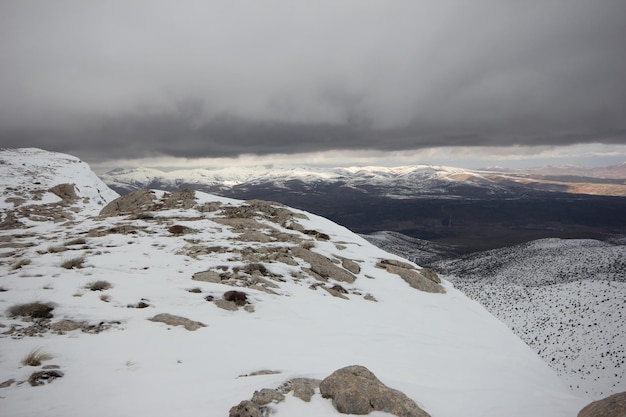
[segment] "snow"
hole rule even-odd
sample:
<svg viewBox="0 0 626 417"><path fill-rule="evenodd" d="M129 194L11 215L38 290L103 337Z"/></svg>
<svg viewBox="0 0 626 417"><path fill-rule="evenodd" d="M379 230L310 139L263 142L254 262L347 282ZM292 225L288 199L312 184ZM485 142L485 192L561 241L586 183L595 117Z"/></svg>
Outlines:
<svg viewBox="0 0 626 417"><path fill-rule="evenodd" d="M0 209L15 207L15 203L10 201L11 198L19 197L27 199L30 204L43 204L59 202L60 198L48 191L53 186L66 183L74 184L77 196L85 200L78 203L82 212L92 214L97 213L105 204L119 195L113 191L89 169L88 165L77 158L66 154L52 153L34 148L22 148L20 149L0 149L0 175L4 189L0 197Z"/></svg>
<svg viewBox="0 0 626 417"><path fill-rule="evenodd" d="M402 279L375 266L380 259L403 259L382 251L348 230L321 217L306 213L307 219L295 218L303 227L330 235L326 242L302 234L301 238L311 240L312 250L330 258L343 257L359 262L361 269L354 284L339 283L349 291L348 300L333 297L327 291L311 289L314 278L295 276L307 264L291 265L278 262L263 264L276 275L277 295L245 287L255 311L227 311L204 299L210 295L218 298L232 286L191 280L192 274L209 269L232 268L247 263L236 254L244 247L258 249L289 245L284 242L243 242L233 230L215 221L219 213L177 210L156 211L154 219L135 219L128 217L96 218L90 206L74 220L61 224L30 222L27 229L0 230L0 238L12 255L0 259L0 320L1 328L0 383L11 378L19 382L41 367L22 366L20 362L29 351L39 347L53 358L43 364L59 365L65 376L39 387L16 383L0 390L0 409L5 416L135 416L139 413L154 416L227 416L229 409L262 388L274 388L294 377L324 378L337 369L354 363L368 367L382 382L407 394L434 417L574 416L589 400L574 395L542 360L507 327L444 280L445 294L424 293L410 287ZM5 313L13 305L34 300L55 302L54 320L69 319L111 324L110 328L96 334L72 331L27 337L5 334L7 330L30 325ZM286 401L272 406L275 416L336 416L340 414L318 393L309 404L288 395ZM40 165L50 164L49 181L61 183L77 180L75 171L58 163L60 155L23 149L18 154L2 154L3 160L35 161ZM146 320L159 313L170 313L202 322L208 326L194 331ZM87 234L88 230L105 230L119 225L135 225L135 234ZM171 223L191 226L198 232L188 235L173 235L166 230ZM216 201L235 206L245 203L196 192L199 202ZM65 260L80 256L85 258L84 268L67 270L59 266ZM190 256L189 246L222 247L226 251ZM113 287L104 291L90 291L84 287L95 280L107 280ZM2 181L18 188L21 177L2 175ZM13 270L15 258L31 259L31 263ZM243 377L258 370L275 370L281 373ZM81 189L101 187L98 181L76 184ZM85 244L68 245L68 240L84 236ZM63 245L70 250L58 253L48 249ZM148 308L128 308L144 299ZM272 223L282 233L295 231ZM374 295L376 302L364 299L364 294ZM78 163L68 157L66 164L71 167ZM199 287L200 294L188 291Z"/></svg>

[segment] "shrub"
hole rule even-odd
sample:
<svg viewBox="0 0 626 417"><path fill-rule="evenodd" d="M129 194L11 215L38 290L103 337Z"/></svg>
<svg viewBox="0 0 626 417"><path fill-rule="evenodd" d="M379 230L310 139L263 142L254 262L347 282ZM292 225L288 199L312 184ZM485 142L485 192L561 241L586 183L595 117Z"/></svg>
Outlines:
<svg viewBox="0 0 626 417"><path fill-rule="evenodd" d="M99 280L86 284L86 288L92 291L101 291L106 290L112 288L112 284L111 284L107 281L103 280Z"/></svg>
<svg viewBox="0 0 626 417"><path fill-rule="evenodd" d="M78 256L80 257L76 257L68 259L63 262L62 261L61 267L65 268L66 269L82 268L85 261L85 260L84 256Z"/></svg>
<svg viewBox="0 0 626 417"><path fill-rule="evenodd" d="M51 318L54 316L50 313L53 311L54 307L53 303L36 301L29 303L21 304L10 307L7 312L9 316L14 317L18 316L36 318Z"/></svg>
<svg viewBox="0 0 626 417"><path fill-rule="evenodd" d="M22 267L23 266L31 264L31 260L26 258L23 258L19 259L11 265L11 270L16 270Z"/></svg>
<svg viewBox="0 0 626 417"><path fill-rule="evenodd" d="M41 348L35 348L22 359L21 363L26 366L39 366L44 361L52 359L52 356L42 351Z"/></svg>

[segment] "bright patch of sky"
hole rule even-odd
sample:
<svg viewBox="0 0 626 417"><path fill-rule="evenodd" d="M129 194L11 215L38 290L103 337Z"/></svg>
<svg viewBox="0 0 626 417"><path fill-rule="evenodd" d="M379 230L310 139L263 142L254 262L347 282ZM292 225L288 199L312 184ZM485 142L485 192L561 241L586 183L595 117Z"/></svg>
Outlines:
<svg viewBox="0 0 626 417"><path fill-rule="evenodd" d="M369 150L357 151L327 151L289 155L285 154L257 155L246 154L235 158L187 158L164 156L130 159L121 159L93 162L89 164L97 173L103 173L115 168L148 167L167 171L179 169L263 166L273 165L280 166L289 166L293 165L331 167L360 166L383 166L390 167L423 164L441 165L472 169L498 166L508 168L527 168L551 165L574 165L584 167L599 167L623 163L626 159L626 145L579 144L566 146L443 147L422 149L411 151L385 152Z"/></svg>

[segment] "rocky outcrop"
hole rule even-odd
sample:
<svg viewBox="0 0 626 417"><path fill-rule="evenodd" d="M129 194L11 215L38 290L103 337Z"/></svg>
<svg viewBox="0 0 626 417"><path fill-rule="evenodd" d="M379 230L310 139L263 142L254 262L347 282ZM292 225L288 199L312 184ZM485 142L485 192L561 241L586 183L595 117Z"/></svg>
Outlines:
<svg viewBox="0 0 626 417"><path fill-rule="evenodd" d="M421 270L426 272L422 273L415 268L410 264L389 259L384 259L377 264L376 266L399 276L413 288L426 292L435 293L445 293L444 288L440 285L441 281L434 271L428 270Z"/></svg>
<svg viewBox="0 0 626 417"><path fill-rule="evenodd" d="M350 272L334 264L331 260L324 256L311 251L302 247L295 247L291 249L292 254L310 264L310 270L324 279L331 278L335 280L349 283L353 283L357 277Z"/></svg>
<svg viewBox="0 0 626 417"><path fill-rule="evenodd" d="M73 201L78 200L78 197L75 190L75 186L72 184L67 183L63 184L59 184L53 187L51 187L48 191L54 194L60 198L64 201L69 201L69 202Z"/></svg>
<svg viewBox="0 0 626 417"><path fill-rule="evenodd" d="M320 383L320 392L324 398L331 398L334 406L340 413L349 414L365 415L373 411L381 411L401 417L429 417L428 413L421 409L416 403L401 392L386 386L371 372L363 366L348 366L334 372Z"/></svg>
<svg viewBox="0 0 626 417"><path fill-rule="evenodd" d="M591 403L585 407L578 413L577 417L626 417L626 392L622 392Z"/></svg>
<svg viewBox="0 0 626 417"><path fill-rule="evenodd" d="M139 214L144 212L153 210L156 199L154 192L147 190L139 190L116 199L107 204L100 212L100 216L107 217L129 214Z"/></svg>
<svg viewBox="0 0 626 417"><path fill-rule="evenodd" d="M277 388L273 389L265 388L254 392L251 400L246 400L231 408L229 417L263 417L268 415L270 411L268 405L281 403L287 394L293 392L293 396L298 398L305 402L310 402L318 389L324 398L331 398L333 405L340 413L347 414L365 415L373 411L381 411L401 417L431 417L412 400L400 391L387 387L379 381L373 373L363 366L348 366L334 372L322 381L310 378L295 378L287 381Z"/></svg>

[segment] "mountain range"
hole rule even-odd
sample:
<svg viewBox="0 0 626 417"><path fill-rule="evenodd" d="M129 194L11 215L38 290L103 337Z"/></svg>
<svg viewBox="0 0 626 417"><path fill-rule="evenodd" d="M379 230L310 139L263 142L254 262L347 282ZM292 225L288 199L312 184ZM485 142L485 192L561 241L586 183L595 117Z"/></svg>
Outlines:
<svg viewBox="0 0 626 417"><path fill-rule="evenodd" d="M4 186L0 199L0 338L3 344L0 359L0 408L6 416L126 416L144 413L153 416L289 416L337 416L340 412L406 416L572 416L593 398L573 393L545 362L496 318L432 271L374 246L346 228L314 214L280 204L257 200L240 201L197 191L140 190L120 198L75 157L34 149L0 150L0 177Z"/></svg>

